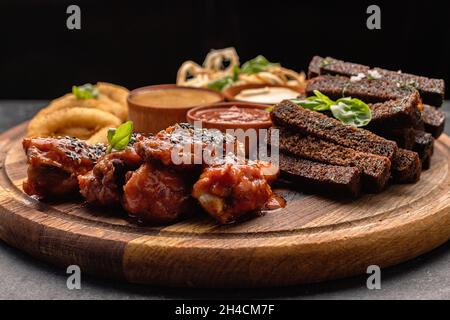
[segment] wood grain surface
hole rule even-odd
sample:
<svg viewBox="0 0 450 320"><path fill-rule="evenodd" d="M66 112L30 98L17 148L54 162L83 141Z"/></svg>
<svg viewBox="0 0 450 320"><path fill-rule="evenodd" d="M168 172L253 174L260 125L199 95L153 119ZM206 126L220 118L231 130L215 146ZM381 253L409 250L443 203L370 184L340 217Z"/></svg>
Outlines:
<svg viewBox="0 0 450 320"><path fill-rule="evenodd" d="M82 272L139 283L168 286L213 287L248 287L281 286L320 281L364 273L369 265L390 266L420 255L440 245L450 238L450 138L444 134L436 143L431 169L423 173L420 182L410 185L392 185L385 192L375 195L366 195L355 201L339 201L286 189L276 190L287 199L287 207L238 224L219 226L203 213L169 226L149 227L139 226L128 220L120 209L113 211L86 206L81 199L71 202L49 203L39 202L23 193L21 186L26 174L26 160L21 146L26 124L21 124L0 136L0 239L36 257L63 267L73 264L80 265Z"/></svg>

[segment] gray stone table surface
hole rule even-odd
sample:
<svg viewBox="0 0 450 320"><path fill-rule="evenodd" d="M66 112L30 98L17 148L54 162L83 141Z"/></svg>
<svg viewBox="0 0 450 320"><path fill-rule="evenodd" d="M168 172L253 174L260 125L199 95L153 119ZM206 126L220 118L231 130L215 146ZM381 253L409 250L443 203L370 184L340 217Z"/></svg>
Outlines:
<svg viewBox="0 0 450 320"><path fill-rule="evenodd" d="M183 289L166 288L135 285L107 280L82 275L82 288L78 290L68 290L66 286L67 275L64 270L52 266L35 259L15 249L0 241L0 299L185 299L273 299L450 299L450 241L431 252L403 264L382 270L382 288L378 290L367 290L366 285L366 277L357 277L317 284L280 288L225 290ZM40 108L45 105L46 101L0 101L0 131L2 132L28 119ZM442 107L447 113L450 106L450 100ZM446 132L450 134L450 126L446 126Z"/></svg>

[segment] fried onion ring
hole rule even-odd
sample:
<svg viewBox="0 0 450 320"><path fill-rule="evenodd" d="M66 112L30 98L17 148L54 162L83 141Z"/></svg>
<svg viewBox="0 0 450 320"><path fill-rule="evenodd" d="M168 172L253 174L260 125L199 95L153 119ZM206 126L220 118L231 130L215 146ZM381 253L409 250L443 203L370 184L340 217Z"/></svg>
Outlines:
<svg viewBox="0 0 450 320"><path fill-rule="evenodd" d="M122 122L119 118L112 114L99 109L74 107L76 108L64 108L60 110L57 110L51 113L36 117L31 120L28 127L28 136L55 136L57 132L60 132L68 128L79 127L87 128L96 131L105 127L118 127Z"/></svg>
<svg viewBox="0 0 450 320"><path fill-rule="evenodd" d="M39 117L50 114L56 111L61 109L72 108L89 108L102 110L112 114L116 116L123 121L126 121L128 116L128 110L123 106L119 103L112 100L107 96L103 95L99 95L99 97L95 99L77 99L74 95L70 93L63 96L52 101L49 106L39 111L36 117Z"/></svg>
<svg viewBox="0 0 450 320"><path fill-rule="evenodd" d="M71 127L67 128L64 128L54 134L58 136L63 136L76 137L80 139L87 139L93 135L96 132L91 129L82 127Z"/></svg>
<svg viewBox="0 0 450 320"><path fill-rule="evenodd" d="M99 82L95 85L99 91L101 96L102 95L106 96L111 100L121 104L126 110L128 110L127 99L129 92L129 90L121 86L109 83L103 82Z"/></svg>
<svg viewBox="0 0 450 320"><path fill-rule="evenodd" d="M103 128L102 128L95 133L88 139L85 141L89 144L95 144L99 143L108 144L107 135L108 129L111 127L105 127Z"/></svg>

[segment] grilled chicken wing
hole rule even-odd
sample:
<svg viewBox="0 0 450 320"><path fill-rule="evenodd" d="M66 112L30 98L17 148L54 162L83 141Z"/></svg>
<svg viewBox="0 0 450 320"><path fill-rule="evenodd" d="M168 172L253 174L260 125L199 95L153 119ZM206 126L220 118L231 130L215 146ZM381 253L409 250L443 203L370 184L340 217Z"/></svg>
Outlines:
<svg viewBox="0 0 450 320"><path fill-rule="evenodd" d="M136 171L129 174L129 178L124 187L123 205L126 210L141 221L155 223L167 223L172 221L182 214L187 213L193 204L190 195L192 184L190 177L184 177L182 173L174 170L170 168L150 163L145 163Z"/></svg>
<svg viewBox="0 0 450 320"><path fill-rule="evenodd" d="M222 224L234 221L243 214L261 209L272 195L272 191L259 166L252 164L242 164L234 162L230 162L223 164L209 167L204 170L199 179L193 186L192 196L197 199L205 211Z"/></svg>
<svg viewBox="0 0 450 320"><path fill-rule="evenodd" d="M137 170L142 163L142 160L132 147L125 148L125 150L111 153L106 155L99 159L97 163L92 170L85 174L78 176L78 181L80 189L80 193L85 197L86 201L90 203L94 202L102 205L109 206L120 203L123 192L123 186L125 183L125 176L127 172Z"/></svg>
<svg viewBox="0 0 450 320"><path fill-rule="evenodd" d="M78 187L77 176L86 173L92 169L97 159L105 153L106 148L102 145L88 145L82 141L74 138L65 137L61 138L25 138L23 141L23 147L27 155L28 169L28 178L24 181L23 186L24 191L28 194L39 198L54 197L61 197L78 192Z"/></svg>
<svg viewBox="0 0 450 320"><path fill-rule="evenodd" d="M80 191L87 201L109 206L120 204L133 216L144 222L157 223L166 223L176 220L179 216L189 212L197 202L212 216L222 223L227 223L235 220L243 214L262 209L272 196L272 192L269 183L277 177L279 169L264 161L248 161L235 155L244 154L241 144L234 138L213 130L195 129L191 125L182 124L167 128L154 136L146 137L135 135L129 146L124 150L105 154L106 146L100 145L91 146L77 139L69 138L27 138L22 142L28 158L28 177L23 186L25 192L40 198L65 196ZM227 154L231 151L234 155Z"/></svg>
<svg viewBox="0 0 450 320"><path fill-rule="evenodd" d="M229 135L225 135L216 130L196 129L189 124L178 124L161 131L155 135L137 142L134 146L138 154L146 161L158 161L164 165L169 165L181 170L207 166L216 161L217 158L222 158L227 154L231 152L235 154L245 154L242 145L233 137Z"/></svg>

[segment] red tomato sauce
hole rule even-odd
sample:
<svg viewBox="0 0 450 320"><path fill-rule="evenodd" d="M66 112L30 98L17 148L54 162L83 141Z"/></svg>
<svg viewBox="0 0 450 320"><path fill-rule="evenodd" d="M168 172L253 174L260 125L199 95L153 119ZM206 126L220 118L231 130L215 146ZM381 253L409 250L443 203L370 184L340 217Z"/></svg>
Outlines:
<svg viewBox="0 0 450 320"><path fill-rule="evenodd" d="M196 115L200 120L202 120L214 123L232 123L236 124L243 123L264 122L270 120L270 113L265 110L253 108L241 108L234 106L228 108L224 108L208 109L201 111L197 112Z"/></svg>

